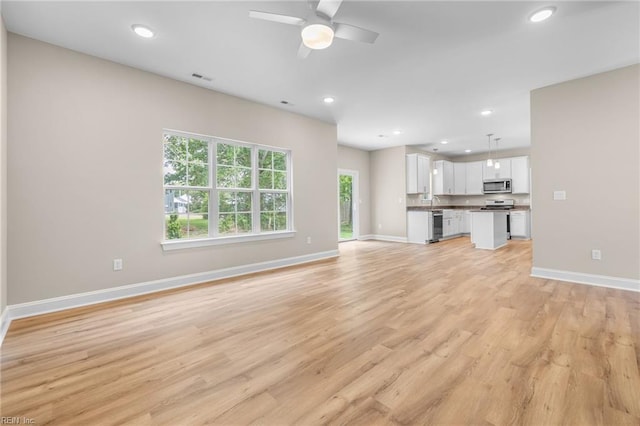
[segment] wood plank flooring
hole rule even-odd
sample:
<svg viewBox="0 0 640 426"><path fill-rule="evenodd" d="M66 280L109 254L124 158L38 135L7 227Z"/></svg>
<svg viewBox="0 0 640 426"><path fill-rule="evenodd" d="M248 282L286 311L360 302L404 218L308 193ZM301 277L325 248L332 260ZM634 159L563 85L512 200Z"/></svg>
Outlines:
<svg viewBox="0 0 640 426"><path fill-rule="evenodd" d="M0 415L33 418L36 424L80 425L321 424L640 425L640 294L529 277L531 262L531 242L515 241L495 252L472 249L467 237L427 246L367 241L341 244L341 258L327 261L13 322L1 350Z"/></svg>

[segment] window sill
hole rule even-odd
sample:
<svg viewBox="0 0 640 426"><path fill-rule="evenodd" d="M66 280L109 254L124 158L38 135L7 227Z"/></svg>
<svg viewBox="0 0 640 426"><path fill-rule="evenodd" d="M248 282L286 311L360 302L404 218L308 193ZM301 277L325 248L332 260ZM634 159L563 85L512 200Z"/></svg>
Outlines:
<svg viewBox="0 0 640 426"><path fill-rule="evenodd" d="M256 234L210 238L179 240L169 240L161 242L163 251L169 251L193 248L231 244L256 241L289 238L295 237L296 231L283 231L281 232L276 232Z"/></svg>

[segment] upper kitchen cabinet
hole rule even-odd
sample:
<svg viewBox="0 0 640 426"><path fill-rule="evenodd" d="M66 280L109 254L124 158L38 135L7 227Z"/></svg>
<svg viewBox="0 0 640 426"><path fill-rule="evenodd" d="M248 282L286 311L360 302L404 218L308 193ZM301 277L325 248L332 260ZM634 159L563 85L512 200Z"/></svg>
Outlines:
<svg viewBox="0 0 640 426"><path fill-rule="evenodd" d="M430 192L430 157L418 154L406 154L406 190L407 194L425 194Z"/></svg>
<svg viewBox="0 0 640 426"><path fill-rule="evenodd" d="M512 179L511 159L507 158L502 158L494 160L494 166L487 166L485 161L483 164L483 179L487 180L492 179ZM500 163L500 168L495 168L496 161Z"/></svg>
<svg viewBox="0 0 640 426"><path fill-rule="evenodd" d="M525 156L517 157L511 158L512 192L514 194L528 194L530 191L530 176L529 157Z"/></svg>
<svg viewBox="0 0 640 426"><path fill-rule="evenodd" d="M454 192L454 167L452 162L444 160L434 161L433 190L434 195L452 195Z"/></svg>
<svg viewBox="0 0 640 426"><path fill-rule="evenodd" d="M476 161L474 162L461 163L466 165L466 195L483 195L483 161Z"/></svg>
<svg viewBox="0 0 640 426"><path fill-rule="evenodd" d="M455 162L457 163L453 163L454 179L453 178L454 190L454 195L462 195L466 194L466 163L459 163Z"/></svg>

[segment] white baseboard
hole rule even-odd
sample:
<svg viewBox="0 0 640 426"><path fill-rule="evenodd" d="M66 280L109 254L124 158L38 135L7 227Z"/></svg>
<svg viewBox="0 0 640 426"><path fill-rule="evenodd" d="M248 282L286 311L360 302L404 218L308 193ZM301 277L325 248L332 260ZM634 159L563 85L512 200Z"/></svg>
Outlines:
<svg viewBox="0 0 640 426"><path fill-rule="evenodd" d="M374 235L372 234L366 234L364 235L359 235L357 239L361 241L368 240L372 240L374 239Z"/></svg>
<svg viewBox="0 0 640 426"><path fill-rule="evenodd" d="M291 266L340 256L337 249L305 255L264 262L181 276L129 285L95 291L12 305L8 306L8 316L10 320L43 314L137 296L227 278Z"/></svg>
<svg viewBox="0 0 640 426"><path fill-rule="evenodd" d="M408 242L406 237L402 237L383 235L376 234L372 234L367 236L368 237L367 239L380 241L395 242L400 242L404 243Z"/></svg>
<svg viewBox="0 0 640 426"><path fill-rule="evenodd" d="M551 279L576 283L616 289L640 292L640 280L636 280L632 279L581 273L544 268L532 267L531 272L532 277Z"/></svg>
<svg viewBox="0 0 640 426"><path fill-rule="evenodd" d="M9 328L10 322L11 324L11 319L9 315L9 311L8 307L4 309L4 311L0 313L0 347Z"/></svg>

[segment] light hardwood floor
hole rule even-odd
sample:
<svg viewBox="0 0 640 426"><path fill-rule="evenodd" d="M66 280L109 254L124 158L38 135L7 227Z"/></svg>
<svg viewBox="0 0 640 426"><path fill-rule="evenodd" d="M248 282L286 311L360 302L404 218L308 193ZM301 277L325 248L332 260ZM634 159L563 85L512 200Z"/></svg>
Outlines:
<svg viewBox="0 0 640 426"><path fill-rule="evenodd" d="M466 237L429 246L376 242L353 242L340 245L341 258L302 266L13 322L1 350L1 415L33 418L37 424L82 425L123 424L141 425L242 424L395 424L640 425L640 294L529 277L532 244L515 240L495 252L472 249Z"/></svg>

